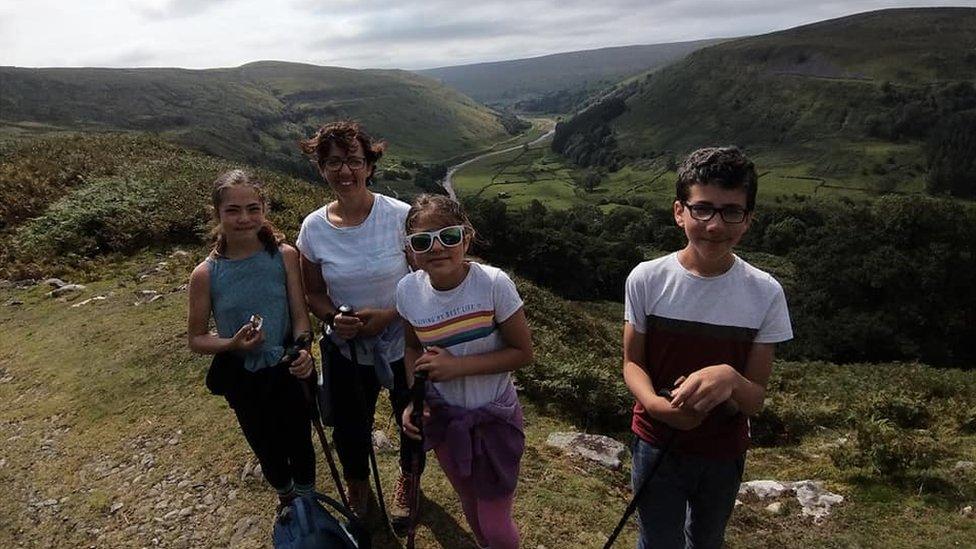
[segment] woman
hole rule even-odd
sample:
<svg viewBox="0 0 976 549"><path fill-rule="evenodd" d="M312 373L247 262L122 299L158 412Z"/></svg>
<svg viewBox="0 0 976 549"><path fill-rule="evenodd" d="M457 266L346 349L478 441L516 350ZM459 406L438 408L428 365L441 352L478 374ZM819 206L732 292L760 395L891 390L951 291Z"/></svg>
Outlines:
<svg viewBox="0 0 976 549"><path fill-rule="evenodd" d="M356 122L340 121L327 124L300 145L335 194L336 199L305 217L297 240L307 300L311 311L328 326L322 350L334 406L335 445L347 484L350 506L360 516L365 515L368 499L368 460L376 401L381 385L391 389L391 399L398 424L407 400L407 386L403 364L404 337L402 324L395 308L396 282L410 271L403 246L408 205L367 189L386 143L372 140ZM408 475L413 442L403 436L401 431L400 457L401 471L395 486L390 514L395 526L404 526L409 516L408 494L413 480ZM337 308L349 304L354 314L340 314Z"/></svg>

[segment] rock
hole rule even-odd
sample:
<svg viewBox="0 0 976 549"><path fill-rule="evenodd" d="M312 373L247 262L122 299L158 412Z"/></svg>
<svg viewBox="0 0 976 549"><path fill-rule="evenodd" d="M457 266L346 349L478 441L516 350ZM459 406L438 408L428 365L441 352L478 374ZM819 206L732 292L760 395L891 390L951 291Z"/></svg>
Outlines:
<svg viewBox="0 0 976 549"><path fill-rule="evenodd" d="M48 278L41 283L45 285L54 288L62 288L68 284L60 279L56 278Z"/></svg>
<svg viewBox="0 0 976 549"><path fill-rule="evenodd" d="M964 507L960 510L960 513L963 517L968 518L972 518L974 515L973 505L969 505Z"/></svg>
<svg viewBox="0 0 976 549"><path fill-rule="evenodd" d="M37 285L37 280L33 279L24 279L13 282L14 287L19 290L24 290L29 289Z"/></svg>
<svg viewBox="0 0 976 549"><path fill-rule="evenodd" d="M170 255L170 257L179 258L189 257L191 255L187 252L179 249L175 249Z"/></svg>
<svg viewBox="0 0 976 549"><path fill-rule="evenodd" d="M261 479L262 477L262 468L260 464L256 464L252 470L251 472L252 476L256 478L257 479Z"/></svg>
<svg viewBox="0 0 976 549"><path fill-rule="evenodd" d="M179 511L179 516L184 517L191 515L193 511L193 507L185 507Z"/></svg>
<svg viewBox="0 0 976 549"><path fill-rule="evenodd" d="M759 499L774 498L778 497L788 490L789 487L779 482L772 480L755 480L741 483L739 490L739 495L744 495L753 494Z"/></svg>
<svg viewBox="0 0 976 549"><path fill-rule="evenodd" d="M6 458L2 458L4 459L0 459L0 468L1 468L5 467L7 462Z"/></svg>
<svg viewBox="0 0 976 549"><path fill-rule="evenodd" d="M770 504L764 509L769 513L775 515L779 515L783 514L785 510L782 502L774 502Z"/></svg>
<svg viewBox="0 0 976 549"><path fill-rule="evenodd" d="M609 437L598 435L574 432L554 432L549 435L546 442L547 445L560 448L569 453L579 455L615 470L620 468L622 458L626 451L625 445Z"/></svg>
<svg viewBox="0 0 976 549"><path fill-rule="evenodd" d="M253 467L252 460L248 458L243 467L240 475L240 479L242 482L245 481L250 474Z"/></svg>
<svg viewBox="0 0 976 549"><path fill-rule="evenodd" d="M742 500L736 499L734 503L734 508L738 508L739 506L743 505L743 502L741 501Z"/></svg>
<svg viewBox="0 0 976 549"><path fill-rule="evenodd" d="M122 502L118 502L111 505L110 510L110 514L113 514L120 510L124 505Z"/></svg>
<svg viewBox="0 0 976 549"><path fill-rule="evenodd" d="M844 501L844 497L838 494L832 493L824 489L819 481L804 480L793 483L793 488L796 494L796 498L802 507L802 515L813 517L814 523L819 524L830 514L830 510L833 505L840 503Z"/></svg>
<svg viewBox="0 0 976 549"><path fill-rule="evenodd" d="M179 437L174 436L167 441L168 444L172 446L179 444L180 440Z"/></svg>
<svg viewBox="0 0 976 549"><path fill-rule="evenodd" d="M174 293L181 292L187 290L188 286L188 284L183 284L181 285L176 287L172 289L170 293Z"/></svg>
<svg viewBox="0 0 976 549"><path fill-rule="evenodd" d="M976 462L970 461L957 461L952 469L955 471L966 471L973 470L976 466Z"/></svg>
<svg viewBox="0 0 976 549"><path fill-rule="evenodd" d="M190 481L186 480L182 480L177 484L177 488L182 490L190 486Z"/></svg>
<svg viewBox="0 0 976 549"><path fill-rule="evenodd" d="M372 434L372 442L375 452L385 453L394 452L397 450L384 431L380 430L374 430Z"/></svg>
<svg viewBox="0 0 976 549"><path fill-rule="evenodd" d="M139 290L134 293L138 299L133 305L139 305L151 303L160 299L162 299L164 295L154 290Z"/></svg>
<svg viewBox="0 0 976 549"><path fill-rule="evenodd" d="M773 480L759 480L741 483L739 495L752 495L759 499L776 498L789 493L794 494L802 509L802 515L812 517L815 524L820 524L829 514L832 506L844 501L844 497L838 494L832 493L824 489L820 481L804 480L793 482L780 482ZM766 506L768 511L770 506Z"/></svg>
<svg viewBox="0 0 976 549"><path fill-rule="evenodd" d="M86 289L85 285L75 284L67 284L57 288L47 293L48 297L57 298L68 294L82 291Z"/></svg>
<svg viewBox="0 0 976 549"><path fill-rule="evenodd" d="M173 519L174 518L179 514L179 510L173 510L167 513L162 517L164 521L168 521Z"/></svg>
<svg viewBox="0 0 976 549"><path fill-rule="evenodd" d="M53 498L45 500L44 500L38 503L37 506L40 507L47 507L54 506L58 504L58 500Z"/></svg>
<svg viewBox="0 0 976 549"><path fill-rule="evenodd" d="M243 541L248 538L259 534L260 526L260 520L254 516L245 516L238 520L233 527L234 532L228 545L232 547L236 547L241 546Z"/></svg>
<svg viewBox="0 0 976 549"><path fill-rule="evenodd" d="M19 306L24 304L25 303L21 300L17 299L11 299L5 303L8 306Z"/></svg>
<svg viewBox="0 0 976 549"><path fill-rule="evenodd" d="M99 301L106 300L108 296L100 295L82 301L70 306L73 308L81 307L90 303Z"/></svg>
<svg viewBox="0 0 976 549"><path fill-rule="evenodd" d="M213 494L209 493L204 496L203 500L203 504L207 506L212 506L215 502Z"/></svg>

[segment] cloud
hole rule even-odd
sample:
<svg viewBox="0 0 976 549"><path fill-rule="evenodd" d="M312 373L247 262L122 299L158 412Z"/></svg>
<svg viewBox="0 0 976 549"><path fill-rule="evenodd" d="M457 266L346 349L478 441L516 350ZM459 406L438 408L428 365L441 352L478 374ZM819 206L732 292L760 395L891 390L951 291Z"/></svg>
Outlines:
<svg viewBox="0 0 976 549"><path fill-rule="evenodd" d="M119 52L113 55L97 58L90 64L95 65L109 67L135 67L151 65L155 64L163 54L157 51L147 48L141 47L135 49Z"/></svg>
<svg viewBox="0 0 976 549"><path fill-rule="evenodd" d="M232 0L167 0L160 5L138 6L134 7L145 19L166 19L183 18L195 16L205 12L216 6L234 1Z"/></svg>
<svg viewBox="0 0 976 549"><path fill-rule="evenodd" d="M422 68L510 59L620 45L648 44L761 34L826 19L887 7L919 6L918 0L835 0L813 3L803 0L547 0L458 2L454 0L109 0L87 3L65 3L52 0L0 4L0 19L4 25L0 43L0 63L28 66L74 66L96 64L116 66L175 66L193 68L237 66L254 60L271 59L362 68ZM959 5L960 0L924 2L929 5Z"/></svg>

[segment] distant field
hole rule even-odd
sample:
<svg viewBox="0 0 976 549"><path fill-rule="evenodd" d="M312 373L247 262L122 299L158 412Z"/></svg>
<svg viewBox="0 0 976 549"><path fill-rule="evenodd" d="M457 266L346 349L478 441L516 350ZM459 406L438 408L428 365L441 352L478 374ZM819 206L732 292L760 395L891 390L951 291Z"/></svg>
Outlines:
<svg viewBox="0 0 976 549"><path fill-rule="evenodd" d="M460 196L476 195L486 198L499 197L515 207L524 206L537 199L548 207L563 208L586 203L606 204L611 203L628 204L633 198L666 207L673 200L676 175L661 158L639 162L602 176L598 185L588 193L580 185L589 172L574 166L567 160L544 147L536 147L527 151L519 150L475 162L454 174L455 188ZM906 193L924 193L923 159L913 145L879 142L837 143L836 147L846 147L848 159L854 156L860 159L860 164L839 166L831 156L800 149L754 152L753 158L761 175L759 202L790 200L800 197L845 197L853 199L872 199L885 192ZM878 182L879 170L889 172L882 187Z"/></svg>

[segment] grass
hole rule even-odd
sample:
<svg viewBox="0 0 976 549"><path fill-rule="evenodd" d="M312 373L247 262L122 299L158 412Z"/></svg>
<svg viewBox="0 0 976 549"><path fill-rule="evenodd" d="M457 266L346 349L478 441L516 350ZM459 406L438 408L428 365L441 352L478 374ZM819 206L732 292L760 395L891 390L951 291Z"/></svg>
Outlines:
<svg viewBox="0 0 976 549"><path fill-rule="evenodd" d="M591 170L575 166L567 160L543 147L535 147L528 151L516 151L480 160L464 167L455 174L454 185L460 196L475 195L491 198L498 196L515 207L525 207L535 199L550 207L559 209L585 203L630 205L636 203L667 207L673 202L676 171L668 170L662 158L628 164L615 172L603 173L594 191L586 192L580 184ZM885 193L924 194L923 159L914 145L869 141L854 145L847 143L853 164L841 168L834 164L843 157L826 155L825 159L809 149L781 150L759 147L752 156L761 175L759 203L791 201L817 197L871 200ZM879 170L889 175L881 177Z"/></svg>
<svg viewBox="0 0 976 549"><path fill-rule="evenodd" d="M155 537L161 545L178 545L182 535L190 545L265 546L273 495L259 481L239 479L249 452L226 405L202 387L207 358L188 353L184 333L185 292L176 291L204 250L192 249L190 258L140 252L82 280L89 288L74 301L46 298L46 288L0 289L0 303L17 297L25 304L0 308L0 400L0 434L4 439L0 475L7 497L0 498L0 512L6 519L0 535L2 545L149 545ZM854 546L927 547L965 546L976 534L976 522L958 515L959 507L976 499L976 477L950 473L954 459L976 459L976 437L955 432L956 411L976 405L974 381L962 372L940 371L917 365L869 365L849 367L818 363L778 363L771 392L798 410L809 408L832 420L803 434L795 444L752 449L746 471L746 478L821 479L847 499L821 527L793 517L794 503L786 516L769 516L758 503L738 507L729 528L729 547ZM574 420L547 401L525 397L527 443L515 513L526 547L598 547L612 528L628 497L627 470L612 472L567 457L543 443L549 432L579 429ZM828 451L836 438L849 434L845 417L872 394L909 384L917 388L935 417L934 428L953 451L930 470L892 482L858 469L838 469ZM541 364L556 364L584 346L617 346L620 304L570 305L522 281L518 282L533 312L530 318ZM433 460L423 481L427 501L418 546L471 547L458 503ZM395 429L383 396L376 424L395 440ZM147 288L166 293L164 299L136 307L134 292ZM394 477L395 454L380 453L382 474L387 483ZM235 538L235 525L242 518L253 517L259 527ZM199 503L204 494L214 494L223 514ZM194 507L191 515L161 520L163 516L186 505ZM613 370L614 383L618 358L608 355L596 363ZM28 507L29 502L68 498L52 507ZM633 545L636 533L631 525L620 540L621 546ZM162 260L168 264L145 279L139 274ZM109 298L80 307L70 306L96 294ZM572 318L595 324L586 334L574 325ZM330 484L323 465L319 467L319 487ZM175 488L180 479L187 479L187 488ZM392 542L380 534L380 547ZM152 466L140 465L151 454Z"/></svg>
<svg viewBox="0 0 976 549"><path fill-rule="evenodd" d="M297 173L308 173L308 162L297 148L296 140L310 135L323 123L344 117L361 121L373 136L388 139L392 154L424 161L433 161L480 149L507 136L497 114L434 80L401 70L358 70L279 62L260 62L229 69L188 70L174 69L43 69L3 68L4 92L0 101L0 135L9 137L69 130L93 132L115 131L150 132L217 156ZM114 90L107 101L103 89Z"/></svg>
<svg viewBox="0 0 976 549"><path fill-rule="evenodd" d="M649 182L669 160L676 161L698 147L736 144L752 156L762 172L771 171L760 185L767 199L825 194L855 198L886 193L922 193L928 170L927 141L942 121L973 106L973 81L976 11L971 8L891 9L865 13L759 36L737 39L704 48L661 70L620 86L619 93L583 115L567 120L556 140L565 156L581 163L627 168L602 179L609 195L621 192L613 184ZM623 108L611 108L623 99Z"/></svg>

